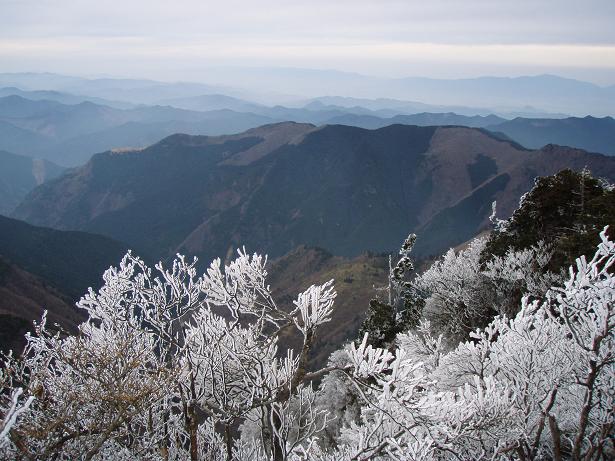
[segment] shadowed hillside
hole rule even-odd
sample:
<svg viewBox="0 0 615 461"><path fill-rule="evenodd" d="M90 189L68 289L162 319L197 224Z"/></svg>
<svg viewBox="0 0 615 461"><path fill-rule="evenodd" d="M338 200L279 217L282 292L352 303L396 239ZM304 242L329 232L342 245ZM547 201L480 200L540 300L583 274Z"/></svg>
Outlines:
<svg viewBox="0 0 615 461"><path fill-rule="evenodd" d="M33 330L32 321L40 321L44 311L48 311L48 321L52 329L56 323L68 330L73 330L84 318L83 312L79 313L70 298L53 287L47 281L24 270L0 256L0 350L5 351L12 350L19 352L25 343L24 334Z"/></svg>
<svg viewBox="0 0 615 461"><path fill-rule="evenodd" d="M80 232L68 232L33 226L18 220L0 216L0 255L20 268L45 280L56 289L73 300L77 300L86 292L88 287L97 287L101 284L103 272L112 264L117 265L128 249L125 245L106 237Z"/></svg>
<svg viewBox="0 0 615 461"><path fill-rule="evenodd" d="M104 234L138 248L157 258L165 258L179 251L209 261L214 257L230 255L239 245L277 258L299 245L320 246L335 255L354 256L368 250L380 252L396 248L410 230L424 234L414 251L417 256L436 254L471 237L488 223L492 200L497 200L501 216L513 211L521 195L530 189L536 176L549 175L567 167L579 169L586 166L612 181L615 177L615 159L578 150L553 146L533 152L478 129L458 127L424 127L393 125L375 131L339 125L319 127L307 124L283 123L253 129L238 135L216 137L173 135L144 150L97 154L88 164L34 190L15 212L15 216L34 224Z"/></svg>
<svg viewBox="0 0 615 461"><path fill-rule="evenodd" d="M112 265L117 266L127 250L125 246L106 237L79 232L67 232L32 226L23 222L0 216L0 350L14 349L18 351L24 344L24 332L32 330L32 320L40 321L44 311L48 312L49 327L53 329L56 323L71 332L84 318L84 312L79 311L74 305L87 291L89 287L96 289L102 285L102 273Z"/></svg>

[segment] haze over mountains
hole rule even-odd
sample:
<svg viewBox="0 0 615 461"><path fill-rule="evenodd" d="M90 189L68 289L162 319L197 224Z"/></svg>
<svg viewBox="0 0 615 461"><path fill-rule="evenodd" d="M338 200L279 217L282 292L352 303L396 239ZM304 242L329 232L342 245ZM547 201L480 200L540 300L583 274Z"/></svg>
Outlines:
<svg viewBox="0 0 615 461"><path fill-rule="evenodd" d="M65 169L48 161L13 154L5 151L0 150L0 214L9 214L33 188L52 178L59 176Z"/></svg>
<svg viewBox="0 0 615 461"><path fill-rule="evenodd" d="M448 80L415 77L386 79L339 71L289 68L257 68L237 68L232 72L211 72L212 84L182 82L168 83L149 80L104 78L88 79L52 74L0 74L0 87L14 86L26 90L51 90L139 104L161 104L164 100L197 96L207 94L221 94L243 99L251 99L267 105L284 104L327 95L369 99L387 98L405 101L416 101L433 105L462 106L485 108L495 112L516 112L523 110L546 113L563 113L580 116L590 115L599 116L615 115L615 86L601 86L576 80L549 75L510 78L494 77Z"/></svg>
<svg viewBox="0 0 615 461"><path fill-rule="evenodd" d="M596 118L589 116L582 118L573 117L562 119L532 119L516 118L512 120L489 126L489 130L503 133L528 148L537 148L549 143L555 143L563 145L579 147L592 152L598 152L610 155L615 155L615 121L612 117Z"/></svg>
<svg viewBox="0 0 615 461"><path fill-rule="evenodd" d="M615 103L615 85L602 86L552 75L513 77L486 77L455 79L441 79L418 77L394 78L379 78L354 73L329 70L312 70L293 68L251 68L223 74L226 85L248 86L255 91L261 88L275 88L279 91L291 94L301 94L311 97L322 96L322 89L327 87L329 95L365 98L383 98L427 102L438 105L452 105L489 108L498 112L507 111L516 111L524 107L536 111L568 113L572 115L612 115ZM248 71L251 77L247 83L242 77Z"/></svg>
<svg viewBox="0 0 615 461"><path fill-rule="evenodd" d="M188 83L167 83L142 80L98 79L92 80L48 74L0 74L0 84L13 85L0 88L0 149L17 154L43 158L63 166L83 165L94 153L117 148L146 147L173 133L216 135L237 133L266 124L289 121L320 125L341 124L370 128L378 128L393 124L428 126L455 125L487 128L530 148L538 148L550 143L561 144L607 154L615 154L614 142L615 122L611 117L566 117L566 113L547 113L539 109L517 105L499 113L494 106L490 108L455 105L439 105L385 98L368 99L352 97L330 96L288 101L288 105L266 105L237 97L247 92L227 87ZM594 97L604 98L604 104L611 104L610 89L564 79L548 78L555 88L569 89L576 85L577 100L586 100L591 105ZM493 79L493 92L499 94L533 94L546 77L530 77L523 79ZM547 95L552 105L563 104L567 97L563 89L560 95L553 87ZM518 118L507 120L518 115L528 115L534 118ZM458 81L451 81L450 86L461 85ZM425 92L422 97L429 98L429 92ZM39 89L44 85L54 89ZM230 94L217 93L223 90Z"/></svg>

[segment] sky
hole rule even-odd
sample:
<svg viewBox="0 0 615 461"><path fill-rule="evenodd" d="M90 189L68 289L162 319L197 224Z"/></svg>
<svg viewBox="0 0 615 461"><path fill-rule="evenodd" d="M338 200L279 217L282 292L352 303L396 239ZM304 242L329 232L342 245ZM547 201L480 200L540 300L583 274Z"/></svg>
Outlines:
<svg viewBox="0 0 615 461"><path fill-rule="evenodd" d="M0 0L0 72L46 71L73 75L141 77L163 80L185 80L204 81L211 77L210 69L233 69L249 67L284 67L340 70L382 77L418 76L444 78L462 78L488 75L513 76L549 73L609 85L615 84L615 0L308 0L262 0L256 1L216 0Z"/></svg>

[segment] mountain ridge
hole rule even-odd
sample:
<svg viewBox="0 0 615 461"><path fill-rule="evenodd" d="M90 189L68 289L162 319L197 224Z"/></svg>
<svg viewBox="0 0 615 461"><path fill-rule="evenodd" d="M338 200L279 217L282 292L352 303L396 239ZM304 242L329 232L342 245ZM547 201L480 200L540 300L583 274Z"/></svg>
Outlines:
<svg viewBox="0 0 615 461"><path fill-rule="evenodd" d="M528 119L519 117L514 119L487 126L486 129L501 132L528 148L538 148L550 144L557 144L580 148L592 152L597 152L609 155L615 155L615 119L609 116L601 117L587 116L583 117L569 117L561 119L550 119L546 118L536 119Z"/></svg>
<svg viewBox="0 0 615 461"><path fill-rule="evenodd" d="M338 124L319 127L286 122L262 127L235 135L217 137L174 135L138 152L96 154L89 163L33 190L13 215L34 224L99 233L133 245L140 244L146 252L159 259L180 252L199 256L205 261L232 254L239 245L277 258L300 244L322 247L336 255L351 257L368 250L379 252L394 249L410 231L430 229L430 223L448 209L461 209L451 216L476 213L471 226L457 237L455 228L460 218L448 220L437 241L417 243L416 253L425 255L442 250L466 240L488 223L491 202L497 199L499 211L504 216L514 209L520 196L530 188L535 176L551 174L565 167L594 169L611 181L615 180L615 159L574 149L553 146L543 150L528 150L484 130L461 127L425 127L394 125L372 131Z"/></svg>
<svg viewBox="0 0 615 461"><path fill-rule="evenodd" d="M373 129L400 123L409 125L432 126L455 125L486 128L499 132L521 144L534 148L550 143L564 144L602 153L613 153L613 135L615 123L611 118L516 119L509 121L495 115L461 115L449 112L427 112L408 114L401 101L383 100L398 109L378 109L380 101L356 100L370 107L327 105L317 99L301 108L278 106L270 107L257 105L225 96L213 96L217 100L222 97L219 108L203 112L159 105L133 107L120 109L85 100L75 104L65 104L55 101L26 99L20 93L0 97L0 148L23 155L41 157L64 166L76 166L84 163L95 153L112 149L146 147L173 133L216 135L237 133L266 124L287 121L320 125L343 124ZM230 98L234 109L254 110L254 112L243 112L223 107ZM324 102L340 102L334 98Z"/></svg>

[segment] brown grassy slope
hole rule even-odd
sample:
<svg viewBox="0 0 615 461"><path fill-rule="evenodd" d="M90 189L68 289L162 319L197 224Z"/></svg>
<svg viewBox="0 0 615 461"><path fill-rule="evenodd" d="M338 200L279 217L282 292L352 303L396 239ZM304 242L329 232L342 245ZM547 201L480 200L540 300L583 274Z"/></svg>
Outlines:
<svg viewBox="0 0 615 461"><path fill-rule="evenodd" d="M312 352L312 364L314 368L324 365L330 353L341 347L347 341L355 338L365 316L369 302L378 293L374 287L380 287L386 284L388 268L387 258L383 256L361 255L352 259L334 256L322 249L300 246L284 256L272 262L269 268L269 281L275 298L284 308L291 309L298 294L313 284L321 284L331 279L335 279L335 287L338 294L336 300L332 320L320 328L315 347ZM299 339L295 336L290 342L296 346Z"/></svg>

